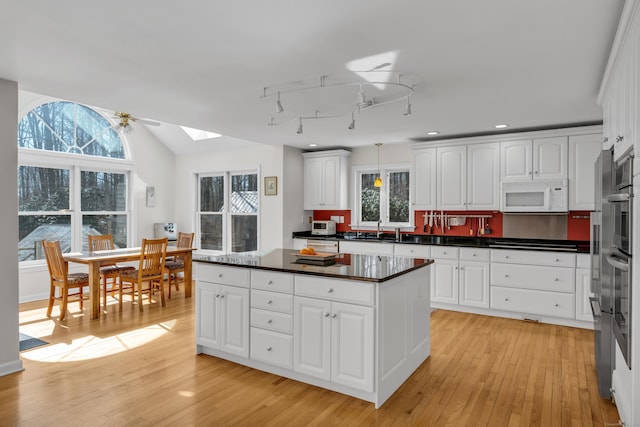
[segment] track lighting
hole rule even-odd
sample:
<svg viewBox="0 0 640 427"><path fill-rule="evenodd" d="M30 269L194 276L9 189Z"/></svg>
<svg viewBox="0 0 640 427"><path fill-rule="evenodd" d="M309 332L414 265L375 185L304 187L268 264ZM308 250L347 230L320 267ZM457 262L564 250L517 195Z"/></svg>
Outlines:
<svg viewBox="0 0 640 427"><path fill-rule="evenodd" d="M352 119L348 127L349 130L353 130L355 127L355 121L354 114L352 111Z"/></svg>
<svg viewBox="0 0 640 427"><path fill-rule="evenodd" d="M300 116L299 124L297 130L297 134L302 134L303 132L302 118Z"/></svg>
<svg viewBox="0 0 640 427"><path fill-rule="evenodd" d="M276 105L276 109L277 113L281 113L285 110L284 109L282 106L280 99L280 92L278 92L277 97Z"/></svg>
<svg viewBox="0 0 640 427"><path fill-rule="evenodd" d="M380 174L380 147L383 143L375 143L376 147L377 147L378 161L378 175L375 180L374 183L374 187L382 187L382 182Z"/></svg>
<svg viewBox="0 0 640 427"><path fill-rule="evenodd" d="M404 115L411 115L411 108L410 97L407 97L407 102L406 109Z"/></svg>

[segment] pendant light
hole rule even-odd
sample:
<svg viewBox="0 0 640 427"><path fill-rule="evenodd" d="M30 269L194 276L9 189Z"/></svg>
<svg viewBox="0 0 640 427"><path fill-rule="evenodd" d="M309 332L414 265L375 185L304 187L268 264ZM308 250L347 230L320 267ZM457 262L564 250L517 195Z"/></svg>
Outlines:
<svg viewBox="0 0 640 427"><path fill-rule="evenodd" d="M378 154L377 152L378 162L378 175L374 182L374 187L382 187L382 181L380 175L380 146L383 144L381 143L375 143L376 147L377 145Z"/></svg>

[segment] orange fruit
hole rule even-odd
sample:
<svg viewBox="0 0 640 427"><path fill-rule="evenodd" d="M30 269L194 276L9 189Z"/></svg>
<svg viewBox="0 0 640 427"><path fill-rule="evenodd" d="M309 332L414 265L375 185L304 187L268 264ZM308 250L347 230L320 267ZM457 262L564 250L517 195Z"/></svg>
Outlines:
<svg viewBox="0 0 640 427"><path fill-rule="evenodd" d="M315 255L316 253L314 249L312 248L307 248L309 256L310 255Z"/></svg>
<svg viewBox="0 0 640 427"><path fill-rule="evenodd" d="M305 248L300 249L300 254L309 254L309 249L305 247Z"/></svg>

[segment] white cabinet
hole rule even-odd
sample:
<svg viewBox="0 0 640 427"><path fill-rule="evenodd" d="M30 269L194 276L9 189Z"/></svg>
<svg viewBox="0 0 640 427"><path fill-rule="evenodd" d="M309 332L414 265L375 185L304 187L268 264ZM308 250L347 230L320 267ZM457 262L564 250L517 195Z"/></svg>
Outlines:
<svg viewBox="0 0 640 427"><path fill-rule="evenodd" d="M304 159L304 210L341 210L348 209L348 176L350 151L342 150L333 150L321 152L303 153Z"/></svg>
<svg viewBox="0 0 640 427"><path fill-rule="evenodd" d="M339 384L369 392L373 391L374 379L373 357L374 353L374 308L323 300L296 296L294 303L294 357L293 370Z"/></svg>
<svg viewBox="0 0 640 427"><path fill-rule="evenodd" d="M596 160L602 149L602 134L590 134L588 135L578 135L569 137L569 211L590 210L595 210L595 172L594 165Z"/></svg>
<svg viewBox="0 0 640 427"><path fill-rule="evenodd" d="M467 195L466 190L467 180L466 162L467 146L453 146L451 147L437 147L437 190L436 194L437 204L437 209L446 210L466 210Z"/></svg>
<svg viewBox="0 0 640 427"><path fill-rule="evenodd" d="M468 248L460 248L459 273L459 304L464 305L478 307L489 308L489 304L490 250L486 249Z"/></svg>
<svg viewBox="0 0 640 427"><path fill-rule="evenodd" d="M213 283L198 281L196 292L196 344L205 346L243 357L249 357L249 289Z"/></svg>
<svg viewBox="0 0 640 427"><path fill-rule="evenodd" d="M467 203L466 208L469 210L498 210L500 206L499 184L500 180L500 147L499 143L484 143L471 145L467 146Z"/></svg>
<svg viewBox="0 0 640 427"><path fill-rule="evenodd" d="M393 256L394 245L390 243L385 243L363 242L345 240L340 242L340 252L345 253L349 253L373 255L382 255Z"/></svg>
<svg viewBox="0 0 640 427"><path fill-rule="evenodd" d="M575 277L576 301L576 319L591 322L593 322L593 317L589 297L594 296L591 292L591 285L590 254L578 254L576 258L576 273Z"/></svg>
<svg viewBox="0 0 640 427"><path fill-rule="evenodd" d="M413 170L414 176L411 180L411 185L413 197L414 209L419 210L432 210L436 209L436 148L415 150L413 160Z"/></svg>
<svg viewBox="0 0 640 427"><path fill-rule="evenodd" d="M457 247L437 246L431 246L431 255L434 260L431 272L431 302L440 302L450 304L458 304L458 261L459 251Z"/></svg>
<svg viewBox="0 0 640 427"><path fill-rule="evenodd" d="M541 179L566 179L568 166L568 144L567 137L552 137L550 138L540 138L531 140L507 141L501 143L501 181L525 181Z"/></svg>

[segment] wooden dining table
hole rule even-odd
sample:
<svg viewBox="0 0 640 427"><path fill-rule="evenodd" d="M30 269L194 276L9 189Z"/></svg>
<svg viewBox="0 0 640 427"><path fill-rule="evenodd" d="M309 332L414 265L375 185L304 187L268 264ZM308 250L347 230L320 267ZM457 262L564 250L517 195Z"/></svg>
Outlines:
<svg viewBox="0 0 640 427"><path fill-rule="evenodd" d="M140 259L141 251L141 247L135 248L122 248L111 250L83 252L64 254L65 261L88 265L88 271L90 292L89 290L90 319L96 319L100 317L100 267L104 265L110 265L116 263L135 261ZM184 271L185 297L191 297L192 293L192 252L196 249L192 248L181 248L169 246L166 252L167 257L174 256L182 256L185 264Z"/></svg>

